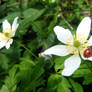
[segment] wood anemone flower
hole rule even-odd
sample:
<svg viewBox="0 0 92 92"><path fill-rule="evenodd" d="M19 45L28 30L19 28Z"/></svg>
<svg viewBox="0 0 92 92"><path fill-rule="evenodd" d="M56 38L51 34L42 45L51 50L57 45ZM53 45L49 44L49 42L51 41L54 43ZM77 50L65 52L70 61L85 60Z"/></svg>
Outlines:
<svg viewBox="0 0 92 92"><path fill-rule="evenodd" d="M13 38L14 36L16 31L19 25L17 22L18 18L19 17L16 17L13 22L12 27L10 24L7 20L4 20L2 25L3 29L2 33L1 31L0 34L0 49L4 47L5 46L7 50L13 42L12 36Z"/></svg>
<svg viewBox="0 0 92 92"><path fill-rule="evenodd" d="M67 59L65 60L64 65L64 69L61 74L64 76L71 76L75 71L76 70L78 69L81 63L81 56L84 60L85 59L92 61L92 57L87 58L86 59L83 55L84 50L88 48L86 47L92 46L92 35L89 39L88 41L89 32L90 34L91 24L91 19L89 17L85 17L81 22L78 27L76 33L76 34L74 37L69 30L70 29L64 29L63 27L57 26L54 27L54 31L57 36L57 39L66 45L56 45L48 49L43 52L42 51L42 55L50 55L65 56L70 54L73 56L71 56Z"/></svg>

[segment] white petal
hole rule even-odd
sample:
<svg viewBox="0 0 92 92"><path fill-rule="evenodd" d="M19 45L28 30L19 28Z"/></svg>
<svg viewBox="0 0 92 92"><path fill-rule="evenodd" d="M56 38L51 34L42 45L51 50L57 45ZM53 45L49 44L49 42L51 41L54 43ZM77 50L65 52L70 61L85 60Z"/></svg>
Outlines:
<svg viewBox="0 0 92 92"><path fill-rule="evenodd" d="M85 38L85 41L88 37L90 32L91 26L91 19L89 17L85 17L81 22L78 27L76 33L77 39L80 40L81 38L80 39L81 36ZM79 37L77 36L82 35Z"/></svg>
<svg viewBox="0 0 92 92"><path fill-rule="evenodd" d="M60 56L65 56L69 54L66 50L65 46L63 45L58 45L54 46L44 51L43 54L48 55L53 55L51 54L55 55Z"/></svg>
<svg viewBox="0 0 92 92"><path fill-rule="evenodd" d="M88 57L87 60L92 61L92 56L90 57Z"/></svg>
<svg viewBox="0 0 92 92"><path fill-rule="evenodd" d="M54 32L56 33L58 40L59 40L64 43L67 44L67 40L68 42L70 38L70 45L73 41L73 37L71 33L68 29L65 29L59 26L55 26L57 27L54 27Z"/></svg>
<svg viewBox="0 0 92 92"><path fill-rule="evenodd" d="M92 56L87 58L84 57L82 53L81 56L84 60L87 60L92 61Z"/></svg>
<svg viewBox="0 0 92 92"><path fill-rule="evenodd" d="M3 23L2 27L3 25L3 31L6 29L11 29L11 27L10 23L6 20L4 20Z"/></svg>
<svg viewBox="0 0 92 92"><path fill-rule="evenodd" d="M1 49L5 46L6 42L2 41L0 41L0 49Z"/></svg>
<svg viewBox="0 0 92 92"><path fill-rule="evenodd" d="M80 55L74 55L65 60L64 65L64 70L62 71L62 75L65 76L71 76L75 71L76 70L79 68L81 61L80 57L78 56Z"/></svg>
<svg viewBox="0 0 92 92"><path fill-rule="evenodd" d="M13 22L12 26L13 36L14 36L17 29L19 25L17 22L18 18L19 17L16 17Z"/></svg>
<svg viewBox="0 0 92 92"><path fill-rule="evenodd" d="M10 46L13 42L13 39L10 39L6 44L6 46L5 44L6 49L10 48Z"/></svg>
<svg viewBox="0 0 92 92"><path fill-rule="evenodd" d="M91 36L88 41L88 45L91 46L92 46L92 36Z"/></svg>
<svg viewBox="0 0 92 92"><path fill-rule="evenodd" d="M3 33L0 32L0 41L2 41Z"/></svg>

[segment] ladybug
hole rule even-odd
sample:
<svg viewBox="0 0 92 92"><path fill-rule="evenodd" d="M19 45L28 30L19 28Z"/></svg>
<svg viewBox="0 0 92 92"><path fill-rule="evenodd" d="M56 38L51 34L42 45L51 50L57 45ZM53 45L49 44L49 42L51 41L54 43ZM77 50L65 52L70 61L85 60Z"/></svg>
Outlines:
<svg viewBox="0 0 92 92"><path fill-rule="evenodd" d="M92 57L92 49L88 48L85 50L84 51L83 56L86 58L90 57L91 55Z"/></svg>

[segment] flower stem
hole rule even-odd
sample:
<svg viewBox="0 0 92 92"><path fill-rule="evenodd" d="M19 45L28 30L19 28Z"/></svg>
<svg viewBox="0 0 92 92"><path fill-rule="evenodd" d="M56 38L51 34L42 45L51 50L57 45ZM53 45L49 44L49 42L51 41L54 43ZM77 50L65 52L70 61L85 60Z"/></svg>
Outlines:
<svg viewBox="0 0 92 92"><path fill-rule="evenodd" d="M26 50L33 56L37 59L39 58L30 50L22 44L18 42L15 40L16 44L17 43Z"/></svg>

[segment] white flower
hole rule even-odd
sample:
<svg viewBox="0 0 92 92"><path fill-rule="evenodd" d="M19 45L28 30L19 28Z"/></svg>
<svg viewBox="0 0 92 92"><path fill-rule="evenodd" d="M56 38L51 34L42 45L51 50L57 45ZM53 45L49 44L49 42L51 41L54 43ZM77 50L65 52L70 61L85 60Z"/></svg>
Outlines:
<svg viewBox="0 0 92 92"><path fill-rule="evenodd" d="M4 47L5 46L7 50L10 46L11 43L12 45L13 41L12 37L14 37L14 36L19 24L17 23L18 17L16 17L13 22L12 27L10 24L7 20L4 20L3 23L2 28L3 26L3 30L4 31L0 32L0 49Z"/></svg>
<svg viewBox="0 0 92 92"><path fill-rule="evenodd" d="M65 60L64 65L64 69L61 74L64 76L71 76L75 70L77 70L79 67L81 63L81 61L80 54L83 59L91 60L92 62L92 57L86 58L83 56L84 49L85 50L87 47L92 46L92 35L89 40L87 40L90 32L91 24L91 19L89 17L85 17L81 22L78 27L76 33L76 34L74 37L69 30L70 29L65 29L59 26L54 27L54 31L57 36L58 40L64 43L66 45L57 45L50 48L44 51L42 54L47 55L51 55L64 56L71 54L73 54L72 56Z"/></svg>

